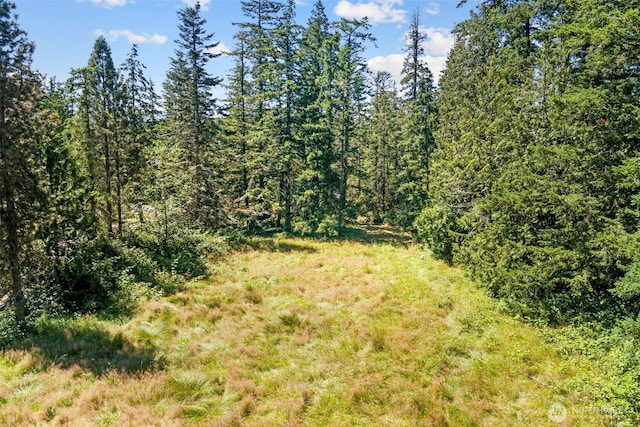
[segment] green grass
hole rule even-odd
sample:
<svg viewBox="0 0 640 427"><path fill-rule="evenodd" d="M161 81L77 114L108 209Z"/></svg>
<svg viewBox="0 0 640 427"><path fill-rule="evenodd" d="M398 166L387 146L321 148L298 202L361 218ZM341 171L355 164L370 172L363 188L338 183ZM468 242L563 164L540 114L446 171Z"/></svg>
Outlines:
<svg viewBox="0 0 640 427"><path fill-rule="evenodd" d="M0 425L279 425L498 426L615 425L610 415L599 411L576 377L597 366L586 359L560 355L540 338L539 331L507 315L459 270L433 260L418 247L391 239L391 230L364 230L374 237L348 241L322 241L294 239L255 239L244 249L215 262L210 278L189 284L181 293L146 303L139 314L123 325L90 318L61 321L43 319L38 336L0 353ZM383 237L377 244L374 232Z"/></svg>

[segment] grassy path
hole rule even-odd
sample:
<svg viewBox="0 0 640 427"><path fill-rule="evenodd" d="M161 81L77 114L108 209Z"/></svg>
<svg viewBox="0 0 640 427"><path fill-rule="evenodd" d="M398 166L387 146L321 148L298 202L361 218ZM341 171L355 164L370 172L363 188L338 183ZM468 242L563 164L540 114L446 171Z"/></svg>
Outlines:
<svg viewBox="0 0 640 427"><path fill-rule="evenodd" d="M369 230L356 242L322 242L297 239L257 240L251 249L230 255L214 267L212 276L171 297L146 303L138 316L121 325L89 318L49 324L40 343L0 352L0 425L266 425L511 426L604 425L572 386L572 361L561 358L543 343L533 329L497 311L495 304L455 269L430 259L416 246L395 243L384 230Z"/></svg>

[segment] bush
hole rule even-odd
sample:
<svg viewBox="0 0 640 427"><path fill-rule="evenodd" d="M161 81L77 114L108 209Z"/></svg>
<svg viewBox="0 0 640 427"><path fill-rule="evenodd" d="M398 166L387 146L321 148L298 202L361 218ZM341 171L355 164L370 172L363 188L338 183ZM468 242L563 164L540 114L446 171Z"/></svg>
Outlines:
<svg viewBox="0 0 640 427"><path fill-rule="evenodd" d="M20 328L16 322L14 314L12 310L8 309L3 309L5 310L0 311L0 349L5 347L11 344L22 337L24 333Z"/></svg>
<svg viewBox="0 0 640 427"><path fill-rule="evenodd" d="M178 228L171 233L167 239L161 238L155 234L145 230L137 230L126 237L126 242L129 246L145 252L154 263L163 271L191 278L207 274L206 255L211 252L228 250L225 248L220 248L210 243L206 234L199 231L182 228ZM221 246L224 242L218 242Z"/></svg>
<svg viewBox="0 0 640 427"><path fill-rule="evenodd" d="M315 233L321 234L325 238L334 237L338 236L338 230L339 224L337 219L335 215L328 215L319 223Z"/></svg>
<svg viewBox="0 0 640 427"><path fill-rule="evenodd" d="M434 205L426 207L416 219L414 223L417 233L418 238L426 243L436 257L444 260L450 264L453 260L453 239L451 235L451 230L454 229L454 219L448 209L439 205Z"/></svg>
<svg viewBox="0 0 640 427"><path fill-rule="evenodd" d="M127 259L124 248L116 242L110 241L104 238L99 238L77 244L71 252L71 256L66 260L59 260L57 271L57 279L60 287L62 304L69 312L95 312L115 305L117 301L121 298L124 285L130 282L131 258Z"/></svg>

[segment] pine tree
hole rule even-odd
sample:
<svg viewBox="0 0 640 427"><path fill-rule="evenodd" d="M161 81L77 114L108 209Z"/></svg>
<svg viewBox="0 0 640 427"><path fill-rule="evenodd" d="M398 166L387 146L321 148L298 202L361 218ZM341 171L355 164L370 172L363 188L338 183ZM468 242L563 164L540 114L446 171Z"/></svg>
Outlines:
<svg viewBox="0 0 640 427"><path fill-rule="evenodd" d="M39 78L31 69L34 44L28 40L25 32L20 29L13 11L15 4L5 0L0 2L0 234L6 268L10 275L9 293L3 298L3 305L7 303L7 298L11 298L16 321L20 325L24 325L27 312L23 278L24 249L33 238L33 224L37 211L42 208L44 196L40 174L42 167L41 161L42 156L35 137L33 124L36 120L36 105L41 97Z"/></svg>
<svg viewBox="0 0 640 427"><path fill-rule="evenodd" d="M194 7L188 7L178 12L180 34L176 42L177 46L164 85L166 115L171 127L169 136L177 141L182 145L192 179L192 191L186 203L186 211L189 219L208 226L219 224L221 212L218 199L216 185L213 181L216 176L214 168L214 150L216 130L213 119L218 110L212 91L221 82L221 78L211 76L206 67L210 60L219 56L211 51L220 43L211 41L214 35L205 30L206 21L200 14L201 7L198 2Z"/></svg>
<svg viewBox="0 0 640 427"><path fill-rule="evenodd" d="M638 124L632 118L637 112L637 65L632 56L618 55L631 47L630 38L638 21L637 5L551 2L520 1L484 2L472 16L458 27L456 42L441 82L440 123L437 133L438 149L435 154L432 202L420 218L419 227L423 236L440 256L465 264L494 294L508 298L513 305L555 320L623 304L612 299L612 292L631 305L638 300L638 287L633 285L637 271L633 266L638 227L634 185L629 177L636 173ZM628 269L628 276L618 281Z"/></svg>
<svg viewBox="0 0 640 427"><path fill-rule="evenodd" d="M278 203L279 207L278 224L286 233L292 231L292 225L294 190L295 177L299 168L300 158L300 144L296 138L298 109L297 99L298 73L298 51L300 40L300 28L295 22L295 0L289 0L284 8L279 24L274 32L277 62L278 84L275 88L277 100L275 114L276 134L273 143L274 147L271 151L271 156L278 159L276 172L278 176Z"/></svg>
<svg viewBox="0 0 640 427"><path fill-rule="evenodd" d="M281 21L282 4L272 0L248 0L240 2L246 21L233 24L238 26L243 39L247 70L247 91L245 117L249 117L250 125L247 130L245 162L249 173L248 186L244 199L248 208L244 211L252 228L266 228L277 227L282 213L278 205L278 199L283 180L282 175L278 173L278 162L274 162L276 143L278 137L277 114L278 92L281 85L281 75L277 66L279 59L278 48L275 43L276 38L276 30Z"/></svg>
<svg viewBox="0 0 640 427"><path fill-rule="evenodd" d="M246 48L246 33L241 31L235 35L236 45L231 55L234 59L235 64L228 78L225 116L222 122L223 131L225 136L225 150L223 154L230 164L227 170L227 188L235 209L249 209L249 200L247 196L249 185L249 169L246 163L248 151L247 140L250 126L249 107L249 67ZM238 212L233 215L237 216Z"/></svg>

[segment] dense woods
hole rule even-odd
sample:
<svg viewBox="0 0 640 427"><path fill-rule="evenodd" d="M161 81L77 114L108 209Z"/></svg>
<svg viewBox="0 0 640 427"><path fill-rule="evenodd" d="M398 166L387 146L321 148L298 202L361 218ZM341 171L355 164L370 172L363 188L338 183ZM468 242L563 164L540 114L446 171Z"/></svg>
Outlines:
<svg viewBox="0 0 640 427"><path fill-rule="evenodd" d="M34 46L19 25L12 2L0 0L0 235L3 259L0 274L3 339L28 329L29 320L42 315L102 311L125 313L137 295L174 291L184 279L206 273L204 257L243 234L284 232L328 238L342 234L351 221L390 222L412 230L439 258L463 266L511 311L532 320L556 323L597 320L609 325L636 321L640 293L640 1L553 0L490 0L482 2L455 30L456 41L437 89L423 55L424 34L417 11L407 33L401 82L394 82L388 73L372 74L365 65L365 48L375 43L366 20L328 20L322 1L316 1L307 23L296 20L296 1L242 0L243 22L238 22L225 99L214 99L214 89L224 81L206 71L217 42L198 5L178 11L179 38L161 92L147 79L136 45L118 67L103 36L64 83L37 73L30 67ZM627 367L617 373L624 375L638 368ZM621 392L628 403L634 398Z"/></svg>
<svg viewBox="0 0 640 427"><path fill-rule="evenodd" d="M485 3L456 29L457 42L451 53L439 94L439 127L436 133L438 149L434 154L430 206L420 215L419 231L441 258L466 265L495 295L508 298L511 303L548 319L564 320L583 313L611 309L637 315L638 292L637 267L639 212L638 198L639 120L638 27L639 11L637 2L556 2L494 1Z"/></svg>

